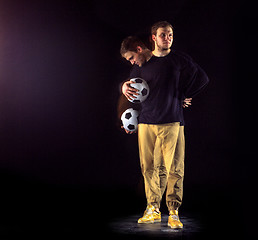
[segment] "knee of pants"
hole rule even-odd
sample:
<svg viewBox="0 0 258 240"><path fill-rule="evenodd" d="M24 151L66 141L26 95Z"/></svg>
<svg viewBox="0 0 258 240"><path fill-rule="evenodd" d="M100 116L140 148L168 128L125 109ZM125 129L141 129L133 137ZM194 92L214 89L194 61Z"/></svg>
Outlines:
<svg viewBox="0 0 258 240"><path fill-rule="evenodd" d="M176 172L170 173L171 178L173 176L177 178L177 179L181 179L184 178L184 173L184 172L180 171Z"/></svg>
<svg viewBox="0 0 258 240"><path fill-rule="evenodd" d="M184 176L184 169L175 169L175 174L176 174L182 177Z"/></svg>
<svg viewBox="0 0 258 240"><path fill-rule="evenodd" d="M167 167L161 166L159 167L157 167L159 174L159 176L168 176L168 172L166 168Z"/></svg>
<svg viewBox="0 0 258 240"><path fill-rule="evenodd" d="M180 164L182 165L172 167L170 171L170 174L175 175L182 177L184 176L184 164Z"/></svg>
<svg viewBox="0 0 258 240"><path fill-rule="evenodd" d="M152 175L154 171L154 167L152 166L146 166L142 165L141 168L142 173L144 176L148 175Z"/></svg>

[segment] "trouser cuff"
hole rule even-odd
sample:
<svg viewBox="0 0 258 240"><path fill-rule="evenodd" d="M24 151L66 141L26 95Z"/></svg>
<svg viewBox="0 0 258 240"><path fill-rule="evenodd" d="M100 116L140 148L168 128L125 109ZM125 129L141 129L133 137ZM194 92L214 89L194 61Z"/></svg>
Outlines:
<svg viewBox="0 0 258 240"><path fill-rule="evenodd" d="M178 210L178 209L181 205L182 204L176 201L170 201L172 202L167 202L168 209L169 211L174 210Z"/></svg>
<svg viewBox="0 0 258 240"><path fill-rule="evenodd" d="M152 203L148 203L150 204L156 208L160 208L160 204L159 204L155 202L150 202Z"/></svg>

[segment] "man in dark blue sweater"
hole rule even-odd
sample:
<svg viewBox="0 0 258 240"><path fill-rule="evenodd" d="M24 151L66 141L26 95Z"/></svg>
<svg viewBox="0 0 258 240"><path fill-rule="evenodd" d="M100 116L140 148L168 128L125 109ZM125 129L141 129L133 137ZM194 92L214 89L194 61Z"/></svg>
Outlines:
<svg viewBox="0 0 258 240"><path fill-rule="evenodd" d="M145 80L148 84L150 88L150 93L148 97L141 105L142 109L139 117L138 134L140 161L145 184L145 190L147 201L147 207L142 218L138 219L138 223L152 223L161 221L161 214L159 210L161 199L167 186L166 200L169 212L168 226L172 228L182 228L183 226L178 216L178 209L182 203L183 189L184 165L184 155L185 149L183 107L190 105L193 97L203 90L209 81L205 73L188 55L171 50L173 39L173 28L168 22L162 21L153 25L152 30L152 39L155 44L155 48L152 52L148 49L139 41L133 37L129 37L122 42L121 49L121 55L134 65L130 74L130 78L139 77ZM131 81L125 81L122 86L122 91L127 99L132 99L138 94L136 89L130 87Z"/></svg>

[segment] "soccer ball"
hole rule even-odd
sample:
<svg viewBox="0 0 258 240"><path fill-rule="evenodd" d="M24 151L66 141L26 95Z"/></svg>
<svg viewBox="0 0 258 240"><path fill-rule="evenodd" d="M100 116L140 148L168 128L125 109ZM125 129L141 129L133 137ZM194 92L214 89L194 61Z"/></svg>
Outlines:
<svg viewBox="0 0 258 240"><path fill-rule="evenodd" d="M133 109L134 108L130 108L123 112L121 118L123 125L124 128L129 131L136 131L138 127L138 119L139 113L138 111Z"/></svg>
<svg viewBox="0 0 258 240"><path fill-rule="evenodd" d="M134 97L137 97L129 101L133 103L140 103L146 100L149 94L149 87L146 81L140 78L133 78L129 80L134 82L135 83L131 83L130 86L138 90L139 91L138 94L140 95L134 95Z"/></svg>

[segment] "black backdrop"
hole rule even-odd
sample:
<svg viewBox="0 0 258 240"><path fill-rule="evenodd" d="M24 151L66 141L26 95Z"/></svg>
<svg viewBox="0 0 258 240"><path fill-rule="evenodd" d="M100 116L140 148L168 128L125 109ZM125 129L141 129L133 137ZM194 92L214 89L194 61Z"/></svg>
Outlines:
<svg viewBox="0 0 258 240"><path fill-rule="evenodd" d="M146 36L152 23L161 20L168 20L174 27L174 47L189 54L206 71L211 81L206 90L193 100L193 105L185 111L186 126L185 130L186 142L185 196L182 211L200 214L207 223L207 230L226 212L232 229L240 224L246 229L250 224L239 219L252 216L246 207L254 208L254 200L252 195L254 191L255 169L252 164L254 160L255 144L252 140L256 118L254 111L256 107L254 84L255 62L251 58L255 54L256 20L254 8L248 2L234 1L193 1L189 0L179 1L76 1L0 1L0 153L1 205L4 210L2 224L22 221L23 217L28 215L31 222L44 216L49 220L68 222L71 216L78 218L90 209L97 217L101 209L112 208L113 216L135 212L142 212L145 207L143 183L140 171L136 136L128 136L117 128L117 102L119 95L118 84L127 78L130 67L119 55L120 44L124 37L134 34ZM78 220L74 226L84 225ZM126 204L132 207L124 209ZM253 230L244 230L244 234Z"/></svg>

